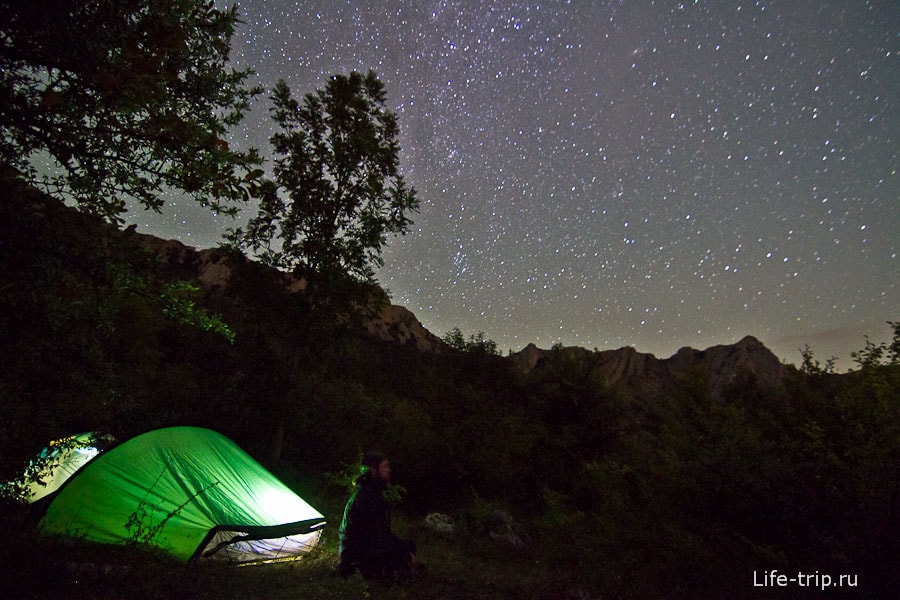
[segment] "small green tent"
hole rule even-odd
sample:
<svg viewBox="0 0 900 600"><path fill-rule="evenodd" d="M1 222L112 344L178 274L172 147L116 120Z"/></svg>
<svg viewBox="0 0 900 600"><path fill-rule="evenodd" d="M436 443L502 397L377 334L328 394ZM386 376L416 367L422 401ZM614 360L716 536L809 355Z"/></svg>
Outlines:
<svg viewBox="0 0 900 600"><path fill-rule="evenodd" d="M97 433L82 433L53 441L31 460L22 476L14 480L0 486L0 495L12 497L21 502L34 503L53 493L81 468L99 454L114 440L111 436Z"/></svg>
<svg viewBox="0 0 900 600"><path fill-rule="evenodd" d="M206 429L191 427L174 427L149 432L127 441L92 460L67 481L50 504L38 527L42 534L67 536L100 543L121 544L138 543L156 547L183 561L198 557L222 558L240 562L297 557L317 545L325 520L323 516L225 436Z"/></svg>

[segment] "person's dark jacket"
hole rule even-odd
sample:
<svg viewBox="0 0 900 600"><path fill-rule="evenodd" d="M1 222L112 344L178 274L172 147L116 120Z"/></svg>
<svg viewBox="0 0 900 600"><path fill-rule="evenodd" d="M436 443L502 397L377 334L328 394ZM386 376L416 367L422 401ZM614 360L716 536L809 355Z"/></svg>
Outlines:
<svg viewBox="0 0 900 600"><path fill-rule="evenodd" d="M358 568L367 577L387 574L409 568L416 547L412 542L398 538L391 532L389 503L383 498L386 485L379 479L364 475L357 483L357 489L347 504L339 531L339 569L342 575L348 575Z"/></svg>

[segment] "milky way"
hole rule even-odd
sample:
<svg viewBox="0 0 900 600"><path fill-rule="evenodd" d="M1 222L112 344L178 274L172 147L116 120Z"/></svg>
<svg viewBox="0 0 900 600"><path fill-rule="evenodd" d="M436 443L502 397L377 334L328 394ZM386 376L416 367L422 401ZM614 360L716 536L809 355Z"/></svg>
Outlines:
<svg viewBox="0 0 900 600"><path fill-rule="evenodd" d="M683 346L702 348L754 335L785 360L797 363L799 348L808 343L822 360L834 355L848 368L850 351L889 336L888 320L900 320L898 139L900 135L900 9L895 2L427 2L287 2L259 0L237 5L244 21L232 41L235 66L254 68L258 82L269 88L282 77L297 95L322 87L330 74L374 69L386 84L390 105L399 118L402 170L423 204L409 235L391 240L378 281L438 336L457 326L467 335L481 331L505 351L533 342L545 348L557 343L603 349L629 345L664 358ZM161 218L133 214L142 229L202 247L215 245L231 222L174 199ZM233 143L267 149L273 128L263 99L245 124L233 133Z"/></svg>

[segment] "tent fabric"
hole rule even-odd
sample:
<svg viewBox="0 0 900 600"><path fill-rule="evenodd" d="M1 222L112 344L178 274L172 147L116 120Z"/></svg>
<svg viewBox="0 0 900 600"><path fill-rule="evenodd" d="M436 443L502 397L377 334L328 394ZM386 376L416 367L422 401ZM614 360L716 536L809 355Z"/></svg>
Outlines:
<svg viewBox="0 0 900 600"><path fill-rule="evenodd" d="M30 461L25 473L18 479L3 486L21 492L21 501L29 503L34 503L55 492L75 473L99 454L102 447L113 440L110 436L91 432L77 434L52 442Z"/></svg>
<svg viewBox="0 0 900 600"><path fill-rule="evenodd" d="M325 522L322 515L226 437L211 430L192 427L175 427L148 432L102 454L72 477L49 506L38 527L43 534L68 536L101 543L120 544L139 543L156 547L183 561L202 556L241 561L284 558L304 553L316 545Z"/></svg>

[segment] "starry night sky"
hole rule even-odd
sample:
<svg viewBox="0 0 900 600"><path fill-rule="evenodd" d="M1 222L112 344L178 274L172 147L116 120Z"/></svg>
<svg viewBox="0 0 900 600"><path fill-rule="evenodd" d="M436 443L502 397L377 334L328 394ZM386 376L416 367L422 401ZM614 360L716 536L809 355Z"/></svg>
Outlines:
<svg viewBox="0 0 900 600"><path fill-rule="evenodd" d="M799 348L808 343L821 361L837 355L842 370L852 365L849 352L889 337L888 320L900 320L900 178L897 173L900 130L900 8L895 1L671 2L303 1L244 0L237 5L244 21L233 40L234 66L254 68L257 82L269 88L283 77L297 97L323 86L330 74L374 69L387 86L388 105L399 115L402 170L423 204L409 235L391 240L378 281L438 336L458 325L466 335L482 331L505 352L533 342L545 349L558 342L602 350L628 346L666 358L683 346L703 348L755 335L785 361L799 364ZM133 213L142 230L204 248L216 245L232 221L173 198L162 217ZM260 147L266 155L273 127L263 98L246 123L234 132L232 143Z"/></svg>

